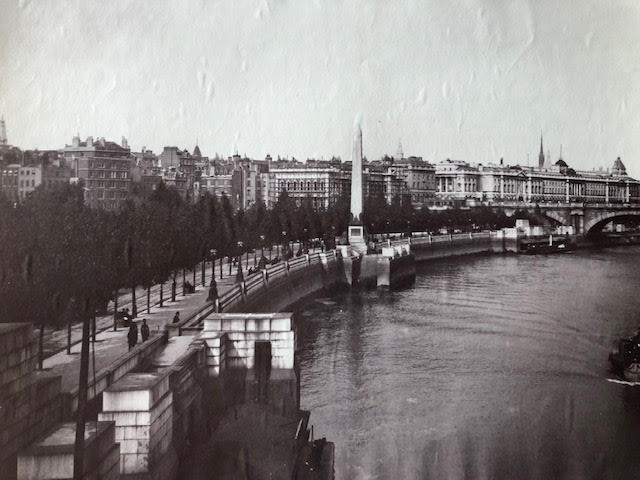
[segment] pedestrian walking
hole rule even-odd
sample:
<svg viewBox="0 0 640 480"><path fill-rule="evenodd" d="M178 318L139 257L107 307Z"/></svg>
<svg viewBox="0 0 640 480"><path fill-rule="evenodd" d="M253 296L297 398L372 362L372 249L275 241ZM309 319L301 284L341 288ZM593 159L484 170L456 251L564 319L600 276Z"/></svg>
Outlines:
<svg viewBox="0 0 640 480"><path fill-rule="evenodd" d="M207 301L214 301L218 299L218 295L217 286L215 279L212 279L209 290Z"/></svg>
<svg viewBox="0 0 640 480"><path fill-rule="evenodd" d="M138 339L138 328L136 322L132 321L129 328L128 335L128 340L129 350L133 349L137 343Z"/></svg>
<svg viewBox="0 0 640 480"><path fill-rule="evenodd" d="M149 328L147 324L146 319L143 319L140 331L141 331L142 342L145 342L149 337L150 331L149 333Z"/></svg>
<svg viewBox="0 0 640 480"><path fill-rule="evenodd" d="M179 311L177 311L174 316L173 318L173 322L174 324L179 322L180 320Z"/></svg>

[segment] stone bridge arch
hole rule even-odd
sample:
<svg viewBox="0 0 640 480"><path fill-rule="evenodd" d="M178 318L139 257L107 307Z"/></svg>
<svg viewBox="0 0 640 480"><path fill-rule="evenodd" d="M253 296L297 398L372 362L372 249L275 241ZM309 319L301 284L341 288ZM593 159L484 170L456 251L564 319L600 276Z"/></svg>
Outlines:
<svg viewBox="0 0 640 480"><path fill-rule="evenodd" d="M591 235L601 230L604 226L606 224L615 219L634 219L640 222L640 209L632 209L628 210L621 210L617 211L605 210L591 210L585 213L584 231L586 235Z"/></svg>
<svg viewBox="0 0 640 480"><path fill-rule="evenodd" d="M541 211L543 215L548 218L560 225L566 225L570 223L570 219L566 213L566 212L555 209L554 210L550 209L545 209Z"/></svg>

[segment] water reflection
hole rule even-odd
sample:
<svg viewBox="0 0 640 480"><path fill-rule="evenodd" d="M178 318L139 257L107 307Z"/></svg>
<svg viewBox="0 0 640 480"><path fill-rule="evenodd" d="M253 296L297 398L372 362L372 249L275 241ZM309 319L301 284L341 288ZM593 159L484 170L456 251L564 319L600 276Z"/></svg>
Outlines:
<svg viewBox="0 0 640 480"><path fill-rule="evenodd" d="M313 411L317 434L336 440L336 478L599 478L636 478L640 463L640 389L608 382L607 354L618 337L634 332L640 322L638 297L640 248L550 256L490 256L438 261L421 268L414 288L383 295L373 292L345 295L311 305L302 313L301 407Z"/></svg>

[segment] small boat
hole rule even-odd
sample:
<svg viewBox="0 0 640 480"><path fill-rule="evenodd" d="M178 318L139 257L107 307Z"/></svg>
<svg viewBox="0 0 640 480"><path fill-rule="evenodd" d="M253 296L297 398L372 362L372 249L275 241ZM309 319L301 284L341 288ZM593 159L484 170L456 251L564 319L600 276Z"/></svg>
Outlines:
<svg viewBox="0 0 640 480"><path fill-rule="evenodd" d="M640 382L640 343L635 339L622 339L619 343L618 349L609 355L609 361L611 362L614 372L629 382Z"/></svg>
<svg viewBox="0 0 640 480"><path fill-rule="evenodd" d="M575 250L576 246L574 242L567 237L554 237L551 235L547 238L531 238L521 239L518 243L518 252L526 254L545 254L569 252Z"/></svg>

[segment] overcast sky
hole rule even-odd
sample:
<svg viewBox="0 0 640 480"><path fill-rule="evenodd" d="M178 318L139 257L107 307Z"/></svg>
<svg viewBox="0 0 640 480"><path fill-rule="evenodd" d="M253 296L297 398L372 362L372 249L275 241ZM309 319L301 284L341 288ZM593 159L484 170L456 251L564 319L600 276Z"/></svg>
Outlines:
<svg viewBox="0 0 640 480"><path fill-rule="evenodd" d="M75 132L118 140L125 135L135 150L144 145L158 153L165 144L193 149L197 138L204 155L240 153L259 159L268 154L300 158L341 156L349 160L354 119L361 118L364 154L370 159L396 153L400 140L405 154L420 155L432 162L449 157L476 162L498 161L501 156L511 164L537 161L540 132L544 134L545 146L556 159L562 143L564 160L576 168L609 167L619 154L633 174L640 176L640 2L589 0L346 1L333 0L275 1L124 1L0 0L0 114L6 118L9 142L24 148L58 148L70 142Z"/></svg>

